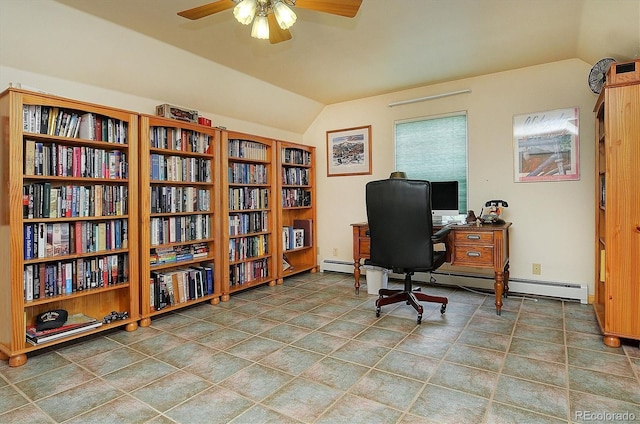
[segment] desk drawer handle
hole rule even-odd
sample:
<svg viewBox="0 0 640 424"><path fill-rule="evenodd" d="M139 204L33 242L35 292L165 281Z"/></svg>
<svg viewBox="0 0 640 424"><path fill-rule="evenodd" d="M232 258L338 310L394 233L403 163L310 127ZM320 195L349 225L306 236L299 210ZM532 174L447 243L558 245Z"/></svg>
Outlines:
<svg viewBox="0 0 640 424"><path fill-rule="evenodd" d="M466 238L472 240L480 240L481 238L481 236L477 234L469 234L471 235L467 235Z"/></svg>
<svg viewBox="0 0 640 424"><path fill-rule="evenodd" d="M467 256L472 257L480 257L481 255L481 253L476 251L469 251L468 253L467 251Z"/></svg>

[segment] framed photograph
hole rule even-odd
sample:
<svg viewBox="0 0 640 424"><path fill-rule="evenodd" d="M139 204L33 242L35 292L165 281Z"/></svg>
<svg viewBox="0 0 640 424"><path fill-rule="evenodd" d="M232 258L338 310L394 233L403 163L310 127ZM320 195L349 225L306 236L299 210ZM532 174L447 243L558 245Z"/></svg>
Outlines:
<svg viewBox="0 0 640 424"><path fill-rule="evenodd" d="M564 181L580 179L579 170L579 107L567 108L513 116L514 169L514 182Z"/></svg>
<svg viewBox="0 0 640 424"><path fill-rule="evenodd" d="M356 175L366 175L372 173L371 164L371 125L367 126L330 131L327 131L327 176L333 176Z"/></svg>

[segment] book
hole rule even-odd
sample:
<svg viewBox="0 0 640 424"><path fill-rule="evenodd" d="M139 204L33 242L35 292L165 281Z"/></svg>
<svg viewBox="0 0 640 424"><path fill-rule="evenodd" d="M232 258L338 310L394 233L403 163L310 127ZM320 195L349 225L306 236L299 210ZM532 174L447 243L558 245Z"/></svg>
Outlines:
<svg viewBox="0 0 640 424"><path fill-rule="evenodd" d="M293 269L293 267L288 260L287 256L283 254L282 262L283 270L284 271L288 270L289 269Z"/></svg>
<svg viewBox="0 0 640 424"><path fill-rule="evenodd" d="M35 175L35 140L25 140L25 144L24 149L25 149L24 158L24 175Z"/></svg>
<svg viewBox="0 0 640 424"><path fill-rule="evenodd" d="M102 325L102 321L98 321L94 318L90 317L80 313L69 316L63 326L53 329L37 331L35 325L26 326L26 333L27 341L33 344L38 344L43 343L93 329Z"/></svg>
<svg viewBox="0 0 640 424"><path fill-rule="evenodd" d="M304 241L305 237L304 232L304 230L299 228L294 228L293 231L293 248L296 249L301 248L305 246Z"/></svg>
<svg viewBox="0 0 640 424"><path fill-rule="evenodd" d="M304 242L303 244L306 248L313 245L313 219L294 219L293 224L293 228L299 228L304 230Z"/></svg>

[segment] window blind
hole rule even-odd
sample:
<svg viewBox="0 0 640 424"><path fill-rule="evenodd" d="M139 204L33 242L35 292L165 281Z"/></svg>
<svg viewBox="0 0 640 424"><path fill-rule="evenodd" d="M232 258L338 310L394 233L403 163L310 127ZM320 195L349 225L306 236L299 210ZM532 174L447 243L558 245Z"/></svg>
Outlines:
<svg viewBox="0 0 640 424"><path fill-rule="evenodd" d="M408 178L435 181L444 181L457 180L459 184L459 210L461 214L466 213L467 209L467 119L466 111L453 114L395 122L395 158L396 170L405 172Z"/></svg>

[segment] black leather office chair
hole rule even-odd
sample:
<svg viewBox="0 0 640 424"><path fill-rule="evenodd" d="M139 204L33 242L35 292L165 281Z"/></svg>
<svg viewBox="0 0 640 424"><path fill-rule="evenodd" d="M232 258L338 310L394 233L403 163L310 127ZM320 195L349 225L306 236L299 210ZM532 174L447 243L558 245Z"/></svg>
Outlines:
<svg viewBox="0 0 640 424"><path fill-rule="evenodd" d="M389 178L389 179L369 182L366 186L366 205L370 235L370 265L392 270L405 275L403 290L379 289L379 297L376 301L376 316L380 316L381 306L404 301L414 307L418 313L417 323L421 324L423 308L419 301L442 303L440 312L444 314L449 300L445 297L433 296L413 291L411 276L416 272L429 272L435 270L445 262L446 251L434 251L434 244L444 242L449 231L449 227L444 227L434 234L431 208L430 185L428 181Z"/></svg>

